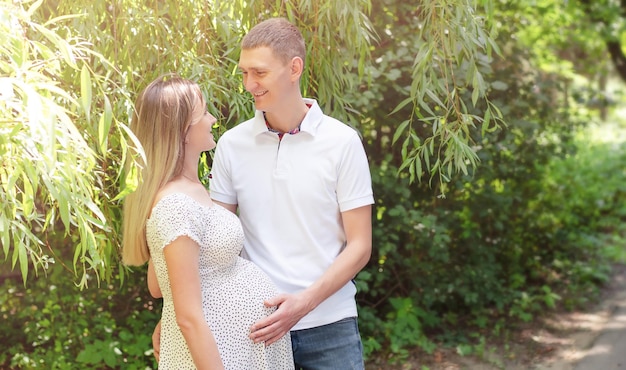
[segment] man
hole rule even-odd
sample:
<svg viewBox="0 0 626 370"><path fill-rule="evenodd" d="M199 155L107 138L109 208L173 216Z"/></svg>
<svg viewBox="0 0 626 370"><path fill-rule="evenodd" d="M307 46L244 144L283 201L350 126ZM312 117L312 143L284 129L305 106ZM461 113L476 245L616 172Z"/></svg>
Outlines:
<svg viewBox="0 0 626 370"><path fill-rule="evenodd" d="M227 131L219 140L211 172L210 188L212 200L233 212L238 212L244 229L245 239L243 254L268 274L283 294L265 302L266 306L277 306L277 311L252 326L250 336L253 341L270 345L290 331L296 368L338 370L363 368L362 346L357 324L356 289L352 280L368 261L371 254L371 206L373 198L369 168L363 146L356 130L323 113L315 100L303 98L300 91L300 79L304 69L305 45L300 31L284 18L273 18L257 24L243 39L239 65L245 89L254 96L256 110L255 117Z"/></svg>

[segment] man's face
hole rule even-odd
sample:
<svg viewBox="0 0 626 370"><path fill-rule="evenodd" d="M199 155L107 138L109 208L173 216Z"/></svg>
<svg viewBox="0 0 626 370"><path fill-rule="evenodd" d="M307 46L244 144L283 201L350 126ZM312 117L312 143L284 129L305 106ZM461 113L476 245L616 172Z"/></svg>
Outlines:
<svg viewBox="0 0 626 370"><path fill-rule="evenodd" d="M252 49L245 49L241 51L239 63L239 68L242 73L244 88L254 96L256 110L270 112L276 108L281 109L281 105L288 97L292 84L290 73L289 63L283 63L280 59L276 58L270 48L266 47L260 47Z"/></svg>

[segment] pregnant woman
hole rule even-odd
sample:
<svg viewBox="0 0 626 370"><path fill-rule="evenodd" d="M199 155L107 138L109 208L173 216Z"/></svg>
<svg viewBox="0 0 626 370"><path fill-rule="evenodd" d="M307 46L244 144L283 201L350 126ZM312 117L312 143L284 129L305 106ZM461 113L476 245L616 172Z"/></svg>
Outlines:
<svg viewBox="0 0 626 370"><path fill-rule="evenodd" d="M211 131L216 119L207 112L205 101L197 83L169 74L150 83L137 99L131 129L142 145L145 155L145 161L139 175L139 185L136 191L128 196L124 204L123 261L129 265L141 265L151 259L149 276L155 274L158 285L153 283L151 290L159 290L163 298L159 362L159 369L294 369L289 335L268 346L263 343L256 344L248 338L251 325L272 312L276 308L265 308L263 301L277 295L276 288L267 276L255 265L239 256L243 243L243 231L237 216L212 202L207 190L198 178L198 161L202 152L214 149L216 144Z"/></svg>

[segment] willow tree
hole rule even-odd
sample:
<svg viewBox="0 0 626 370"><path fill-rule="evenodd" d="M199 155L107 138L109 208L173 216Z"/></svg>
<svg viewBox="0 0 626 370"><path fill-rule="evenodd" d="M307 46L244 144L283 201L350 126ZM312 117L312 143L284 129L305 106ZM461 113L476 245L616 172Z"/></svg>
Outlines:
<svg viewBox="0 0 626 370"><path fill-rule="evenodd" d="M470 170L478 165L479 160L475 148L479 143L473 142L471 131L478 127L483 135L499 128L504 121L500 109L488 100L487 93L491 85L484 75L490 71L489 66L493 60L493 54L500 53L494 39L496 33L492 1L460 0L456 1L434 0L424 0L414 9L403 16L410 18L416 28L418 42L414 47L412 81L405 99L393 110L392 114L410 106L408 117L403 117L393 136L393 143L400 143L403 161L399 171L408 171L410 181L421 180L425 175L430 180L436 179L441 196L445 196L447 184L456 173L468 174ZM425 137L418 134L417 125L428 126L432 134ZM466 100L463 95L470 95ZM479 104L485 108L478 109Z"/></svg>
<svg viewBox="0 0 626 370"><path fill-rule="evenodd" d="M101 77L92 78L91 62L106 61L87 44L76 38L63 38L51 30L60 20L51 18L45 26L31 19L39 4L34 4L28 8L6 2L0 5L0 128L0 156L2 163L0 170L0 238L5 258L11 258L12 267L18 265L25 282L28 275L30 262L36 272L59 259L57 232L63 234L74 248L74 255L66 256L76 271L83 270L76 275L80 284L85 285L88 270L99 277L109 276L107 267L114 254L114 244L110 243L108 236L113 229L102 208L106 198L102 196L102 159L106 157L108 129L113 121L110 100L101 94L101 108L90 110L93 93L90 81L97 82Z"/></svg>
<svg viewBox="0 0 626 370"><path fill-rule="evenodd" d="M351 108L350 94L344 93L377 82L365 75L377 37L368 17L371 10L370 0L230 1L119 0L104 2L66 0L2 2L0 21L0 128L1 188L0 237L5 257L20 269L25 282L31 265L36 273L56 261L72 272L78 285L84 288L93 276L96 281L111 279L114 271L124 272L119 263L121 201L135 187L124 163L141 155L141 148L127 128L135 94L157 75L173 71L198 81L223 130L252 115L253 104L244 91L236 65L241 37L259 20L272 16L285 16L304 31L308 52L302 87L304 95L317 98L326 112L357 127L368 118ZM422 174L422 162L431 175L448 176L478 164L467 135L463 135L467 128L479 124L489 130L498 112L493 105L479 116L457 98L461 89L473 89L472 103L484 99L484 79L475 65L479 55L488 54L495 47L489 33L490 0L478 3L467 0L426 0L414 5L423 43L415 56L413 83L399 109L407 105L415 107L409 117L403 118L394 140L402 142L406 170L419 179ZM432 137L416 137L412 124L432 123ZM455 65L469 64L469 74L461 78L451 75ZM202 158L201 176L207 175L209 158ZM442 142L441 149L435 152L433 142Z"/></svg>

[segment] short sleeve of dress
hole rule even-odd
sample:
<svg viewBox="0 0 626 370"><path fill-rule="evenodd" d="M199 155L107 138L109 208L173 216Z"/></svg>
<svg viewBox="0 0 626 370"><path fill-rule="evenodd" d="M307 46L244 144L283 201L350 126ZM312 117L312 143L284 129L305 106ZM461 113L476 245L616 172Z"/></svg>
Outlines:
<svg viewBox="0 0 626 370"><path fill-rule="evenodd" d="M201 244L200 237L200 229L196 223L197 221L193 213L194 204L191 198L183 194L176 193L165 196L153 207L152 213L148 222L152 224L150 228L156 235L155 239L159 241L158 247L163 248L168 245L181 236L187 236L199 244Z"/></svg>

